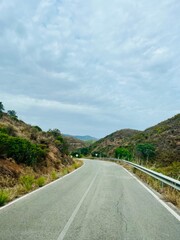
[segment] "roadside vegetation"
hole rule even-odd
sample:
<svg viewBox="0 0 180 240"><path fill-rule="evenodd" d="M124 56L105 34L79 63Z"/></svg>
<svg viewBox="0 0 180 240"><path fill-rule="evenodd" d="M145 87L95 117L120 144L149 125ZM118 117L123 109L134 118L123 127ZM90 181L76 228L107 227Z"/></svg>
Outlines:
<svg viewBox="0 0 180 240"><path fill-rule="evenodd" d="M32 126L23 122L24 121L19 120L17 113L13 110L8 110L6 113L2 102L0 102L0 190L0 206L16 198L45 185L67 174L82 165L82 161L74 161L70 154L68 142L63 137L59 129L51 129L45 133L39 126Z"/></svg>
<svg viewBox="0 0 180 240"><path fill-rule="evenodd" d="M2 183L4 187L0 191L0 206L2 206L11 201L19 197L23 196L23 195L41 187L42 187L51 182L58 179L67 174L82 166L83 162L81 161L75 160L75 162L71 165L69 165L65 167L58 171L53 170L53 171L46 174L40 175L36 173L35 175L34 172L29 169L27 169L27 173L22 173L24 174L20 175L15 185L14 185L10 187L9 186L7 179L6 180L5 178L3 183L1 179L1 185Z"/></svg>

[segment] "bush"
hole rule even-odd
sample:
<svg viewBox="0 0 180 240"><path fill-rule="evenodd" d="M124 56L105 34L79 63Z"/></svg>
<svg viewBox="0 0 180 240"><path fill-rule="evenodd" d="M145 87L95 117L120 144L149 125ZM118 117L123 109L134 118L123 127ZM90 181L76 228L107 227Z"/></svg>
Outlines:
<svg viewBox="0 0 180 240"><path fill-rule="evenodd" d="M58 177L57 178L57 174L54 170L51 174L51 176L52 180L56 180Z"/></svg>
<svg viewBox="0 0 180 240"><path fill-rule="evenodd" d="M40 187L42 187L45 183L45 178L44 177L40 177L36 180L36 184Z"/></svg>
<svg viewBox="0 0 180 240"><path fill-rule="evenodd" d="M16 135L15 130L12 126L2 126L4 127L0 127L0 133L3 133L11 136L15 136Z"/></svg>
<svg viewBox="0 0 180 240"><path fill-rule="evenodd" d="M13 110L8 110L7 113L11 118L11 119L15 120L19 120L18 119L16 112Z"/></svg>
<svg viewBox="0 0 180 240"><path fill-rule="evenodd" d="M146 159L147 162L150 158L151 158L155 156L155 146L153 144L149 143L145 143L141 144L138 144L136 147L136 151L141 154L144 159Z"/></svg>
<svg viewBox="0 0 180 240"><path fill-rule="evenodd" d="M68 168L64 168L63 171L63 175L67 175L69 172Z"/></svg>
<svg viewBox="0 0 180 240"><path fill-rule="evenodd" d="M20 182L27 191L31 190L33 186L34 182L35 184L34 176L26 175L25 176L21 176L20 178Z"/></svg>
<svg viewBox="0 0 180 240"><path fill-rule="evenodd" d="M41 132L42 132L42 129L38 126L33 126L33 128Z"/></svg>
<svg viewBox="0 0 180 240"><path fill-rule="evenodd" d="M132 155L130 151L126 148L122 147L120 147L116 149L115 152L115 157L118 158L122 159L131 160L132 159Z"/></svg>
<svg viewBox="0 0 180 240"><path fill-rule="evenodd" d="M12 158L18 163L24 163L28 165L34 165L44 159L46 155L46 150L41 148L41 146L37 144L33 144L27 140L19 137L15 137L9 136L6 134L0 132L0 153L1 155L5 155Z"/></svg>
<svg viewBox="0 0 180 240"><path fill-rule="evenodd" d="M2 190L0 190L0 206L2 206L7 202L9 198L8 193Z"/></svg>
<svg viewBox="0 0 180 240"><path fill-rule="evenodd" d="M62 136L58 136L55 141L56 142L54 142L56 146L60 151L61 152L64 154L68 154L67 155L69 154L68 149L68 145L66 141L64 140Z"/></svg>

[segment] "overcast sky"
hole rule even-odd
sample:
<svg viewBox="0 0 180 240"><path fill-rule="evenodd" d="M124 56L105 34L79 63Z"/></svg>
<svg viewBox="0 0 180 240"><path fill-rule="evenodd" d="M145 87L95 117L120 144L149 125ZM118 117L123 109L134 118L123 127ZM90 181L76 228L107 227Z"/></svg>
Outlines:
<svg viewBox="0 0 180 240"><path fill-rule="evenodd" d="M99 138L123 128L130 128L142 130L170 117L180 112L180 0L65 0L0 0L0 99L3 103L6 111L12 109L16 111L19 118L32 125L38 125L44 130L57 128L63 133L83 135L91 135Z"/></svg>

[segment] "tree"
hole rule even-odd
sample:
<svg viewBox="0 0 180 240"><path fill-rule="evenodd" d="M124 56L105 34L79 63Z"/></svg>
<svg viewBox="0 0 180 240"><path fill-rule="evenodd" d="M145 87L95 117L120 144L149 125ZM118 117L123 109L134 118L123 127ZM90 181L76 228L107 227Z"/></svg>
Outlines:
<svg viewBox="0 0 180 240"><path fill-rule="evenodd" d="M4 110L4 107L2 102L0 102L0 119L2 116L2 114Z"/></svg>
<svg viewBox="0 0 180 240"><path fill-rule="evenodd" d="M97 152L92 152L92 155L91 153L92 157L101 157L101 153L96 151Z"/></svg>
<svg viewBox="0 0 180 240"><path fill-rule="evenodd" d="M81 155L80 151L75 151L71 153L72 156L77 158L81 158L82 157L82 153Z"/></svg>
<svg viewBox="0 0 180 240"><path fill-rule="evenodd" d="M4 107L2 102L0 102L0 112L3 112L4 111Z"/></svg>
<svg viewBox="0 0 180 240"><path fill-rule="evenodd" d="M48 133L49 133L55 137L56 138L60 136L61 137L62 136L60 130L58 129L51 129L53 130L49 129Z"/></svg>
<svg viewBox="0 0 180 240"><path fill-rule="evenodd" d="M67 142L62 136L58 136L55 141L55 143L57 147L60 151L62 154L68 155L69 153L69 146Z"/></svg>
<svg viewBox="0 0 180 240"><path fill-rule="evenodd" d="M122 147L120 147L116 149L115 152L115 157L119 159L122 159L123 158L127 160L131 160L132 156L131 152L126 148Z"/></svg>
<svg viewBox="0 0 180 240"><path fill-rule="evenodd" d="M80 151L82 155L87 156L90 152L88 147L84 147L86 148L81 148Z"/></svg>
<svg viewBox="0 0 180 240"><path fill-rule="evenodd" d="M7 113L12 119L17 120L18 119L17 114L14 110L8 110Z"/></svg>
<svg viewBox="0 0 180 240"><path fill-rule="evenodd" d="M143 144L138 144L136 147L136 151L141 154L144 159L146 159L147 163L151 157L152 158L155 154L155 146L153 144L149 143L145 143Z"/></svg>
<svg viewBox="0 0 180 240"><path fill-rule="evenodd" d="M54 130L49 129L48 133L52 135L55 139L55 142L56 146L63 155L68 155L69 153L69 146L67 142L63 137L61 134L60 130L58 129L52 129Z"/></svg>

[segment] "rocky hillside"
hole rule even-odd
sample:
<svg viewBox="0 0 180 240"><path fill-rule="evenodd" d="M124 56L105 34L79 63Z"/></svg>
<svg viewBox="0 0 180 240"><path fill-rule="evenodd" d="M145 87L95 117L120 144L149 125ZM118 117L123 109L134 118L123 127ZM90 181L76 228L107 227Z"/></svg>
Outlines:
<svg viewBox="0 0 180 240"><path fill-rule="evenodd" d="M131 129L123 129L118 131L117 131L99 140L92 144L89 148L89 152L91 153L95 152L97 153L101 153L101 156L105 156L109 157L110 156L114 156L114 152L116 148L122 145L126 145L130 138L135 135L139 133L140 133L140 131Z"/></svg>
<svg viewBox="0 0 180 240"><path fill-rule="evenodd" d="M177 115L152 127L147 129L140 134L137 135L132 138L130 144L136 144L144 142L146 142L154 144L156 148L155 160L164 164L164 165L168 165L172 163L173 162L180 162L180 114L177 114Z"/></svg>
<svg viewBox="0 0 180 240"><path fill-rule="evenodd" d="M64 139L61 135L59 129L50 130L47 132L42 131L40 127L36 126L32 126L23 122L15 117L10 116L6 113L2 113L0 120L0 185L7 184L7 181L4 181L5 178L11 178L11 183L15 182L15 179L18 179L21 174L25 173L28 168L30 172L32 172L45 174L54 171L62 169L66 166L73 164L73 160L68 155L68 145Z"/></svg>
<svg viewBox="0 0 180 240"><path fill-rule="evenodd" d="M151 162L157 163L163 166L168 166L174 162L180 162L180 114L177 115L152 127L149 128L144 131L140 131L128 129L124 129L113 133L101 139L90 146L86 151L90 155L96 153L99 155L104 156L111 157L115 157L115 152L117 148L121 148L121 150L125 151L124 148L128 151L132 158L141 158L146 156L146 158L151 157ZM149 150L149 155L147 154Z"/></svg>
<svg viewBox="0 0 180 240"><path fill-rule="evenodd" d="M70 153L71 152L72 152L77 149L86 147L87 146L86 142L70 136L63 136L67 143L68 143L69 149L68 147Z"/></svg>

